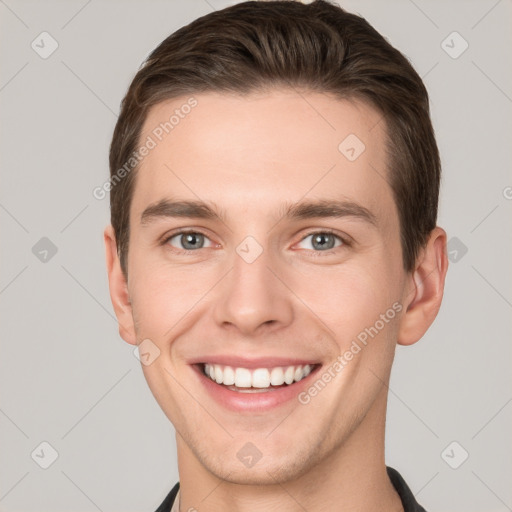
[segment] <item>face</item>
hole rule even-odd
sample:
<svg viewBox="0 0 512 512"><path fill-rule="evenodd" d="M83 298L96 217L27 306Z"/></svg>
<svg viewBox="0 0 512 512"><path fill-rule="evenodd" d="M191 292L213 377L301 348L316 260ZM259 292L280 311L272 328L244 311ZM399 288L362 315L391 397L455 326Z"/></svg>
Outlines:
<svg viewBox="0 0 512 512"><path fill-rule="evenodd" d="M151 347L151 363L142 367L155 399L176 428L180 449L213 475L238 483L262 483L295 478L344 448L350 435L363 430L371 437L371 429L383 425L387 383L402 318L410 302L411 278L403 269L398 214L387 179L384 124L375 110L361 102L340 100L324 94L278 90L244 97L215 93L193 95L198 103L158 140L153 131L189 100L185 97L162 103L152 108L145 122L141 142L149 135L157 142L139 168L130 213L130 238L127 291L134 322L132 337L124 330L124 339Z"/></svg>

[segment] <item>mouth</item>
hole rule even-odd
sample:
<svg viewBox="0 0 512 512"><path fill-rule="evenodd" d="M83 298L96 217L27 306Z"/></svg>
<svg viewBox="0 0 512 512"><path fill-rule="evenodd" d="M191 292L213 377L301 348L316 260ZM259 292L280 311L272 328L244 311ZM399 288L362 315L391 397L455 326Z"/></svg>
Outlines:
<svg viewBox="0 0 512 512"><path fill-rule="evenodd" d="M305 388L310 385L322 365L318 362L273 360L269 359L257 361L249 361L239 360L229 357L216 357L217 361L196 362L191 365L208 397L223 408L239 414L264 414L280 406L299 404L298 397Z"/></svg>
<svg viewBox="0 0 512 512"><path fill-rule="evenodd" d="M314 364L279 366L268 368L263 367L253 369L216 364L200 363L199 367L202 371L204 375L217 384L221 385L232 391L240 393L259 393L271 391L290 386L305 379L318 365Z"/></svg>

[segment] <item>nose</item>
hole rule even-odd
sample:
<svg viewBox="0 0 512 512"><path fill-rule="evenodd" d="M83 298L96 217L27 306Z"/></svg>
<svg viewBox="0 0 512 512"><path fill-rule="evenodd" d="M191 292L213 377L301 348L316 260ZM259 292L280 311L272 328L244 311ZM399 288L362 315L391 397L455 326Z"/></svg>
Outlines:
<svg viewBox="0 0 512 512"><path fill-rule="evenodd" d="M278 277L279 273L271 262L267 253L264 251L256 260L249 263L236 253L233 259L233 267L223 280L218 292L214 314L215 321L222 328L236 329L241 334L249 336L277 330L291 323L293 318L293 307L291 293Z"/></svg>

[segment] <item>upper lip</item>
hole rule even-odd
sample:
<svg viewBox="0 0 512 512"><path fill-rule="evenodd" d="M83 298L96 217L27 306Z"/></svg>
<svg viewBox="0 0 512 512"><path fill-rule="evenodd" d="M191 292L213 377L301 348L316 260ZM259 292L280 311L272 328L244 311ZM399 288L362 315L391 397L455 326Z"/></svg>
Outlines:
<svg viewBox="0 0 512 512"><path fill-rule="evenodd" d="M264 357L252 358L230 355L214 355L210 356L205 356L201 358L196 358L189 364L214 364L226 366L230 366L234 368L245 368L249 369L264 368L283 367L304 365L314 365L321 364L316 360L310 359L283 357L273 356L275 357Z"/></svg>

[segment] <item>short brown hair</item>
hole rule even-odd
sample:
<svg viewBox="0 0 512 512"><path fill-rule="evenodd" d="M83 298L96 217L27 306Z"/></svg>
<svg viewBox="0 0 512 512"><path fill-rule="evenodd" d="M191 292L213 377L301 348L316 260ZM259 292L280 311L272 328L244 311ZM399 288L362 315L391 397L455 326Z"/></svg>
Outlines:
<svg viewBox="0 0 512 512"><path fill-rule="evenodd" d="M115 128L110 149L110 167L111 183L139 145L140 132L150 108L161 101L207 91L246 93L282 86L333 94L340 98L361 99L377 109L385 121L389 159L387 173L399 214L403 264L407 271L413 270L417 255L436 225L441 165L433 128L430 119L428 94L422 81L405 56L387 42L366 20L324 0L306 4L291 0L278 1L248 1L205 15L171 34L148 57L135 76L122 102L120 115ZM133 164L133 170L112 186L110 193L111 218L122 268L126 277L129 236L129 214L138 165Z"/></svg>

